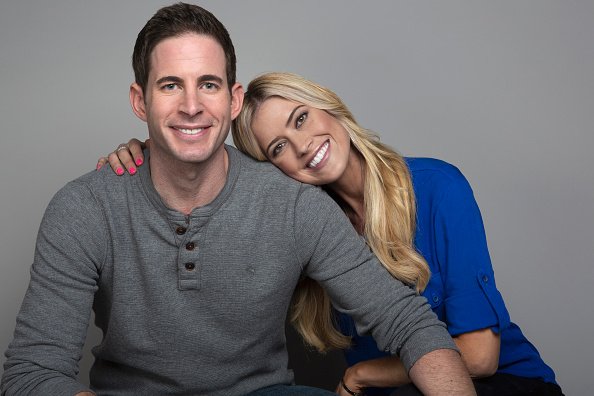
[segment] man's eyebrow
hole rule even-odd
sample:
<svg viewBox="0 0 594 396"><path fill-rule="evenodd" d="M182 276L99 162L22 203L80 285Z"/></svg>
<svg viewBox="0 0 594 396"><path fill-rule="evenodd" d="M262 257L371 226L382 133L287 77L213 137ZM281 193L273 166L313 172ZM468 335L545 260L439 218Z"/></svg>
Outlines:
<svg viewBox="0 0 594 396"><path fill-rule="evenodd" d="M213 81L219 84L219 85L223 85L223 79L217 75L207 74L208 75L203 75L199 77L198 82L200 83L208 81Z"/></svg>
<svg viewBox="0 0 594 396"><path fill-rule="evenodd" d="M288 127L292 119L295 112L300 108L306 106L303 104L296 106L291 113L290 113L285 126Z"/></svg>
<svg viewBox="0 0 594 396"><path fill-rule="evenodd" d="M174 76L166 76L159 78L156 82L157 85L167 82L172 83L182 83L182 79L178 77Z"/></svg>
<svg viewBox="0 0 594 396"><path fill-rule="evenodd" d="M199 77L198 82L198 83L202 83L208 81L212 81L216 82L221 85L223 84L223 80L220 76L212 75L208 74L210 75L203 75ZM159 78L156 82L156 84L169 83L183 83L183 81L180 77L174 76L166 76Z"/></svg>

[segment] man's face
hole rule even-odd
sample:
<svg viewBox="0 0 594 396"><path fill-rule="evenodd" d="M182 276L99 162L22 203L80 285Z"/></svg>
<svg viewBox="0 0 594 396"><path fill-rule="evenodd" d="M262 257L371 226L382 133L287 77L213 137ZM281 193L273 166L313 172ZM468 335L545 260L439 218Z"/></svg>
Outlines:
<svg viewBox="0 0 594 396"><path fill-rule="evenodd" d="M243 101L243 89L238 83L233 86L230 93L226 76L225 56L222 48L212 37L189 33L181 36L165 39L156 45L150 56L150 70L144 94L138 84L131 84L130 97L135 114L148 123L152 155L170 161L188 163L204 163L223 150L223 144L228 134L231 122L238 114Z"/></svg>

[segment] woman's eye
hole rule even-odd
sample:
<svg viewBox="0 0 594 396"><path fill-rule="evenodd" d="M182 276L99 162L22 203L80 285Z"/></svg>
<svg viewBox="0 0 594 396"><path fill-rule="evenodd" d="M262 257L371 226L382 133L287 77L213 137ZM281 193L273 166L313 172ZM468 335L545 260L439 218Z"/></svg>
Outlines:
<svg viewBox="0 0 594 396"><path fill-rule="evenodd" d="M273 148L272 152L272 156L274 157L278 155L282 150L284 147L286 143L284 142L278 144Z"/></svg>
<svg viewBox="0 0 594 396"><path fill-rule="evenodd" d="M305 112L303 113L296 118L295 124L296 128L299 128L304 123L308 116L308 114L309 113Z"/></svg>

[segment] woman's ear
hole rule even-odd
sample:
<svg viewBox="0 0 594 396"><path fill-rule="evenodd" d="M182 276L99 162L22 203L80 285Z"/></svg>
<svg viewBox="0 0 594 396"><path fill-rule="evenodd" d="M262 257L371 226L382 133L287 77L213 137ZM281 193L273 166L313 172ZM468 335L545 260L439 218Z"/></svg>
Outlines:
<svg viewBox="0 0 594 396"><path fill-rule="evenodd" d="M137 117L146 122L147 120L146 109L143 90L137 83L133 83L130 87L129 98L130 96L130 101L133 111Z"/></svg>
<svg viewBox="0 0 594 396"><path fill-rule="evenodd" d="M242 86L240 83L236 83L232 88L231 93L231 118L234 119L238 116L242 108L244 96L244 91Z"/></svg>

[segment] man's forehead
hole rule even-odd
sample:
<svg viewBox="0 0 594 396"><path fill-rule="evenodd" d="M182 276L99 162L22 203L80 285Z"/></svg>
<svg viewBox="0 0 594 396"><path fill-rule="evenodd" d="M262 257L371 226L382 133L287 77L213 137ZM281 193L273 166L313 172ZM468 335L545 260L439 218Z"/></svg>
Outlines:
<svg viewBox="0 0 594 396"><path fill-rule="evenodd" d="M196 58L213 59L225 59L225 54L223 48L215 39L210 36L191 33L186 33L182 35L170 37L162 40L155 45L150 55L152 59L160 58L164 55L171 56L175 56L175 59Z"/></svg>
<svg viewBox="0 0 594 396"><path fill-rule="evenodd" d="M171 37L163 40L156 45L152 51L150 57L150 66L149 75L155 77L155 74L174 74L182 72L186 73L192 71L199 73L205 73L219 75L226 80L226 61L224 51L220 44L216 40L209 36L192 33L188 33L180 36Z"/></svg>

